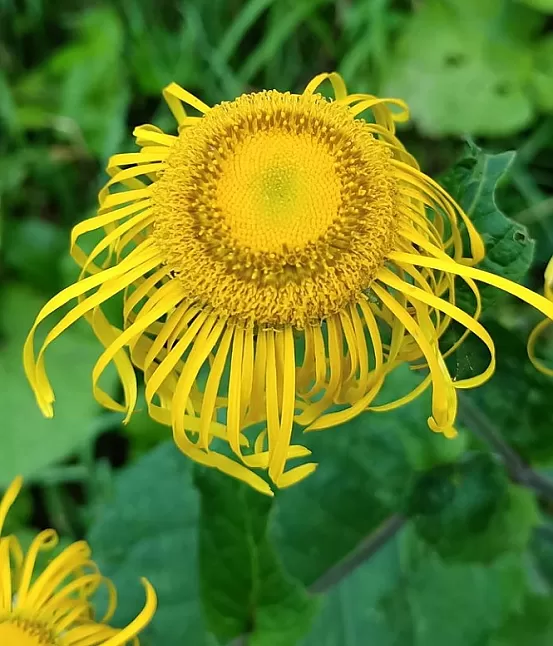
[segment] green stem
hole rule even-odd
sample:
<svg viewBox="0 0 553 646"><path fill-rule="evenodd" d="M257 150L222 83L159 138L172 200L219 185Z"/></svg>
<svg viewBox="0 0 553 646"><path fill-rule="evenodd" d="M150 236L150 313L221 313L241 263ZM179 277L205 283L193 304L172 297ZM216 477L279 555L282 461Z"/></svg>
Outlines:
<svg viewBox="0 0 553 646"><path fill-rule="evenodd" d="M349 554L341 561L327 571L316 581L309 588L310 592L315 593L320 593L325 592L339 583L357 568L368 560L395 535L404 526L406 519L399 514L392 514L382 525L369 535Z"/></svg>

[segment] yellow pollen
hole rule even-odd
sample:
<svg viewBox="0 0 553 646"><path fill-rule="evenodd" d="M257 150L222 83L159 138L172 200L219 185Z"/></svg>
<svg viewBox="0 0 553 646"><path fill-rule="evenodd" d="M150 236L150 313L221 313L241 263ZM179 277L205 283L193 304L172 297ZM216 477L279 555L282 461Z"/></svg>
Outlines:
<svg viewBox="0 0 553 646"><path fill-rule="evenodd" d="M58 646L58 642L53 637L47 627L41 624L16 617L11 617L6 620L0 620L0 644L3 646Z"/></svg>
<svg viewBox="0 0 553 646"><path fill-rule="evenodd" d="M334 170L335 161L323 145L311 136L282 133L259 132L235 148L234 154L221 164L221 174L217 185L218 205L237 243L254 251L266 251L281 252L285 248L303 247L324 235L337 216L340 200L341 184Z"/></svg>
<svg viewBox="0 0 553 646"><path fill-rule="evenodd" d="M342 310L369 288L394 244L397 225L398 180L392 166L390 149L372 134L370 124L354 117L348 107L316 95L294 95L270 91L241 96L232 102L219 104L181 132L152 188L154 219L153 235L164 261L178 278L189 298L216 314L246 324L306 327Z"/></svg>

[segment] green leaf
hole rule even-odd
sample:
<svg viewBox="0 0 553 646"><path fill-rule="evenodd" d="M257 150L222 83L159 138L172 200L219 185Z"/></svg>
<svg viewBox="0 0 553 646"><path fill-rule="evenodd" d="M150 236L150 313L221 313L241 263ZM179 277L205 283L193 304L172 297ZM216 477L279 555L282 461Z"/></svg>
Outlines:
<svg viewBox="0 0 553 646"><path fill-rule="evenodd" d="M537 574L542 584L538 590L543 589L550 591L553 587L553 528L548 518L543 518L543 524L534 533L531 544L531 550L533 565Z"/></svg>
<svg viewBox="0 0 553 646"><path fill-rule="evenodd" d="M28 284L45 291L55 291L59 286L60 277L59 266L59 259L65 251L67 246L67 240L66 233L58 226L46 220L35 217L11 220L6 228L5 241L5 252L4 256L7 267L17 272L20 278L24 279Z"/></svg>
<svg viewBox="0 0 553 646"><path fill-rule="evenodd" d="M526 646L549 646L553 641L553 597L536 595L534 594L527 597L521 610L513 614L490 641L488 646L518 646L522 644Z"/></svg>
<svg viewBox="0 0 553 646"><path fill-rule="evenodd" d="M494 339L497 348L496 369L492 379L485 384L467 394L464 405L477 407L479 412L524 460L535 465L548 465L553 459L553 446L551 441L549 420L551 405L552 382L550 378L537 371L528 360L526 342L518 335L496 323L490 322L485 325ZM462 403L460 414L462 418L463 410Z"/></svg>
<svg viewBox="0 0 553 646"><path fill-rule="evenodd" d="M481 646L488 634L499 626L510 612L520 604L527 588L524 561L520 555L505 554L490 564L450 564L443 561L440 557L411 538L412 545L407 545L404 557L406 577L389 596L396 602L392 605L385 604L389 624L411 622L413 626L414 644L422 646ZM398 597L403 599L409 610L407 616L401 605L397 603Z"/></svg>
<svg viewBox="0 0 553 646"><path fill-rule="evenodd" d="M542 39L536 46L535 51L534 69L532 75L532 82L534 95L539 106L543 109L549 111L553 111L553 37L549 36ZM553 2L550 0L543 0L549 3L551 12L553 13Z"/></svg>
<svg viewBox="0 0 553 646"><path fill-rule="evenodd" d="M516 152L510 151L498 154L488 154L469 141L463 158L441 178L441 183L463 208L485 242L486 255L477 267L516 282L522 282L531 265L534 251L534 244L524 226L514 222L499 209L496 200L497 187L505 177L514 161ZM454 379L464 379L481 372L487 367L488 357L481 341L470 335L461 346L446 359L448 367ZM476 304L472 292L465 283L458 280L456 284L455 304L470 313L474 313ZM478 285L482 299L483 317L494 312L493 306L502 292L483 283ZM444 349L451 347L463 332L459 325L452 324L441 341Z"/></svg>
<svg viewBox="0 0 553 646"><path fill-rule="evenodd" d="M399 548L397 539L393 539L383 546L375 555L327 593L322 600L320 611L308 636L301 642L301 646L365 646L370 643L380 646L404 646L412 643L411 634L411 626L406 622L388 623L385 609L381 605L383 600L394 591L402 579L403 575Z"/></svg>
<svg viewBox="0 0 553 646"><path fill-rule="evenodd" d="M538 510L534 494L518 486L509 485L504 471L488 454L475 454L457 464L440 467L420 477L411 500L410 510L414 519L414 525L419 535L436 549L442 557L458 561L491 562L504 552L513 551L522 552L528 545L532 532L538 520Z"/></svg>
<svg viewBox="0 0 553 646"><path fill-rule="evenodd" d="M420 541L409 526L403 532L327 594L312 630L301 646L364 646L371 643L386 646L482 646L488 643L488 636L500 627L514 609L518 608L527 590L527 584L523 560L520 556L510 554L500 557L490 565L445 563L427 544Z"/></svg>
<svg viewBox="0 0 553 646"><path fill-rule="evenodd" d="M553 0L517 0L521 3L538 10L548 13L553 13Z"/></svg>
<svg viewBox="0 0 553 646"><path fill-rule="evenodd" d="M383 91L385 96L399 96L406 100L418 125L424 132L432 135L459 134L503 135L513 133L526 126L533 117L534 109L528 90L532 68L531 50L533 39L540 22L539 16L524 7L498 0L428 0L418 6L400 37L392 57Z"/></svg>
<svg viewBox="0 0 553 646"><path fill-rule="evenodd" d="M216 471L197 468L196 481L201 494L200 553L202 595L205 613L211 629L223 643L242 634L247 634L248 643L257 646L273 646L293 644L308 630L316 604L302 586L284 571L267 536L267 527L272 501L251 488Z"/></svg>
<svg viewBox="0 0 553 646"><path fill-rule="evenodd" d="M125 435L129 438L131 445L131 460L139 456L154 448L162 441L171 436L171 431L168 427L157 422L150 417L148 413L148 409L144 397L144 388L140 388L138 398L136 410L124 428Z"/></svg>
<svg viewBox="0 0 553 646"><path fill-rule="evenodd" d="M158 609L152 622L145 632L140 644L192 644L202 646L209 643L200 605L197 565L198 559L198 496L192 482L192 463L179 452L171 441L158 447L119 475L112 499L106 500L90 530L89 537L94 557L104 574L114 580L119 592L119 602L113 624L122 626L132 620L142 606L145 596L138 579L145 576L155 588L158 596Z"/></svg>
<svg viewBox="0 0 553 646"><path fill-rule="evenodd" d="M532 262L534 247L534 243L529 237L526 227L511 220L499 208L496 202L496 193L498 185L503 181L514 161L516 153L512 151L495 154L486 153L472 142L468 142L464 156L446 175L441 178L441 182L451 195L462 207L482 237L486 247L486 256L477 267L519 283L525 277ZM468 311L474 311L474 300L470 291L464 284L459 284L456 296L457 304ZM482 296L484 309L490 307L497 297L498 291L491 287L482 285L480 289Z"/></svg>
<svg viewBox="0 0 553 646"><path fill-rule="evenodd" d="M98 408L92 395L91 382L91 370L102 348L86 325L75 325L59 337L46 354L46 366L58 399L54 407L55 416L51 420L43 417L25 377L22 362L22 349L27 334L44 301L28 289L13 283L2 290L0 312L0 408L2 419L2 449L0 453L0 486L8 484L16 475L31 476L56 461L66 457L87 443L97 432L95 419Z"/></svg>
<svg viewBox="0 0 553 646"><path fill-rule="evenodd" d="M520 454L523 459L536 465L550 465L553 459L553 447L550 440L548 419L551 396L551 383L547 377L536 371L527 359L525 343L514 334L502 329L496 333L504 353L499 357L495 378L481 390L472 394L475 401L513 448Z"/></svg>
<svg viewBox="0 0 553 646"><path fill-rule="evenodd" d="M429 392L399 409L381 414L368 412L337 428L307 434L301 439L313 452L313 459L320 463L315 473L304 481L280 493L276 498L276 517L272 528L287 569L310 586L329 568L338 562L392 514L403 511L417 471L455 460L464 447L464 437L448 440L429 431L426 421L430 412ZM390 374L381 397L382 401L389 401L408 393L419 381L419 377L404 366Z"/></svg>

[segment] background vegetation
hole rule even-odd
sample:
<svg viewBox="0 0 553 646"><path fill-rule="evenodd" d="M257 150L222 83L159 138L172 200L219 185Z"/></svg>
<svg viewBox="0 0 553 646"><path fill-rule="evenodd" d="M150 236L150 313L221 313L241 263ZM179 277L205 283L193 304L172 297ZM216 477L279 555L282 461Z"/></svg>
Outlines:
<svg viewBox="0 0 553 646"><path fill-rule="evenodd" d="M85 327L77 327L59 339L49 354L49 367L58 396L55 420L42 420L23 376L20 357L23 340L40 305L77 275L67 252L70 226L92 214L108 156L132 148L131 128L146 121L172 129L172 119L160 99L160 89L173 79L209 103L262 87L299 91L316 72L338 69L352 90L397 95L409 102L414 120L401 136L429 174L441 178L468 211L488 244L487 268L541 290L544 265L553 252L553 0L161 0L0 0L0 489L21 472L30 487L14 508L8 528L25 538L41 527L54 526L66 540L87 536L104 571L115 579L121 593L117 621L129 620L143 602L138 576L148 576L159 591L159 610L143 641L148 646L243 644L251 646L393 646L539 646L553 642L553 442L551 416L553 381L536 373L526 360L525 339L537 317L527 308L487 290L485 321L497 342L498 370L491 383L460 398L459 438L450 442L427 431L428 401L425 397L394 413L362 416L344 428L313 435L310 445L321 464L315 476L270 500L218 474L194 467L172 447L168 431L138 412L123 430L120 417L98 409L90 393L90 370L100 349ZM454 375L477 369L483 350L468 342L449 364ZM395 371L387 388L402 393L414 377L407 369Z"/></svg>

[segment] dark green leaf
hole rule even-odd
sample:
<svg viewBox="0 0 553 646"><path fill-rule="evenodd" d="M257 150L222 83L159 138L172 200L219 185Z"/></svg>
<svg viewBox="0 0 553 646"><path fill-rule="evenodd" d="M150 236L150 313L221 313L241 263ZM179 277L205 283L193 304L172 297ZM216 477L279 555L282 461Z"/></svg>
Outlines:
<svg viewBox="0 0 553 646"><path fill-rule="evenodd" d="M154 619L145 632L146 641L141 638L141 644L191 644L203 646L209 643L202 616L199 594L197 565L198 559L198 496L192 481L192 464L176 449L171 441L143 457L119 476L112 500L106 500L90 530L89 539L95 558L105 575L113 579L119 590L119 601L115 621L115 625L123 625L131 620L142 607L144 594L139 582L140 577L146 577L155 587L158 597L158 609Z"/></svg>
<svg viewBox="0 0 553 646"><path fill-rule="evenodd" d="M273 646L293 644L308 630L315 607L315 603L300 584L285 573L267 536L267 525L273 501L243 484L213 470L197 469L196 479L201 495L200 554L202 595L206 617L212 630L223 643L241 634L248 634L248 643L258 646Z"/></svg>
<svg viewBox="0 0 553 646"><path fill-rule="evenodd" d="M337 428L306 435L302 440L313 452L313 459L320 463L316 472L306 480L279 494L276 501L277 512L274 529L285 563L292 573L310 586L330 567L340 560L393 513L403 510L412 485L415 472L454 460L464 448L464 438L448 440L431 432L426 423L430 410L429 394L427 393L410 404L396 410L381 414L368 412ZM391 373L382 395L382 401L388 401L404 395L418 383L418 377L404 366Z"/></svg>
<svg viewBox="0 0 553 646"><path fill-rule="evenodd" d="M386 603L394 603L393 594L403 577L400 553L397 539L393 539L384 546L370 559L325 595L321 604L321 609L307 638L301 642L301 646L365 646L369 643L381 646L406 646L412 643L412 627L409 621L409 608L405 606L405 597L397 597L396 602L403 605L402 613L398 607L396 616L402 616L401 620L394 623L388 621Z"/></svg>
<svg viewBox="0 0 553 646"><path fill-rule="evenodd" d="M457 464L440 467L420 477L411 500L410 510L413 515L416 530L442 557L457 561L489 562L508 551L524 551L538 519L538 512L534 494L520 487L509 485L504 470L487 454L473 455Z"/></svg>
<svg viewBox="0 0 553 646"><path fill-rule="evenodd" d="M133 458L141 455L152 449L161 442L167 439L171 436L171 431L168 427L157 422L150 417L148 413L148 409L144 397L144 391L142 387L139 392L136 411L124 428L126 436L130 439L131 447L131 454Z"/></svg>
<svg viewBox="0 0 553 646"><path fill-rule="evenodd" d="M549 422L553 384L550 378L537 371L528 359L526 345L520 336L493 322L489 322L485 325L494 339L497 351L497 363L495 372L491 380L482 386L470 392L467 396L473 404L495 427L506 440L521 456L525 460L534 464L549 464L553 458L553 447L551 442ZM472 351L473 362L478 360L477 348ZM463 401L460 410L461 419L463 414Z"/></svg>
<svg viewBox="0 0 553 646"><path fill-rule="evenodd" d="M488 154L469 141L464 157L441 179L442 184L465 211L484 240L487 254L478 267L484 270L517 282L524 278L532 262L534 245L524 226L514 222L502 213L496 202L496 191L499 184L505 177L515 158L515 152L511 151L498 154ZM474 311L474 299L469 289L463 284L459 284L456 296L457 305L468 311ZM484 309L491 307L499 293L493 287L481 286L480 290L482 295Z"/></svg>
<svg viewBox="0 0 553 646"><path fill-rule="evenodd" d="M448 564L426 547L417 545L413 539L414 546L408 546L404 558L406 577L388 597L394 597L395 603L386 605L389 625L407 621L412 622L414 635L413 643L418 646L481 646L489 633L500 625L512 609L518 607L526 591L526 578L524 562L520 555L507 554L498 558L491 564ZM403 597L410 611L407 618L401 605L396 600Z"/></svg>
<svg viewBox="0 0 553 646"><path fill-rule="evenodd" d="M504 555L489 565L446 563L427 545L419 540L408 526L400 535L327 594L312 630L301 646L365 646L370 643L385 646L481 646L488 643L489 635L500 627L512 611L519 607L527 589L527 584L523 559L517 555Z"/></svg>
<svg viewBox="0 0 553 646"><path fill-rule="evenodd" d="M549 646L553 641L553 597L536 595L529 595L525 600L523 607L517 612L512 615L490 641L488 646Z"/></svg>
<svg viewBox="0 0 553 646"><path fill-rule="evenodd" d="M497 154L488 154L469 141L464 157L440 179L442 184L463 208L482 237L486 248L486 255L477 267L516 282L521 282L527 273L533 259L534 243L529 237L525 227L513 221L503 214L496 204L496 192L498 185L504 178L515 158L514 151ZM447 366L455 379L464 379L484 371L489 360L481 341L470 335L459 348L447 358ZM455 298L457 306L472 314L476 305L473 293L464 282L457 280ZM483 317L493 312L493 307L501 291L481 283L479 287L482 299ZM458 324L452 324L441 341L444 349L451 347L464 331Z"/></svg>
<svg viewBox="0 0 553 646"><path fill-rule="evenodd" d="M543 583L542 588L549 590L553 589L553 528L548 518L546 518L543 523L534 533L531 544L531 550L533 563L537 574L541 579Z"/></svg>
<svg viewBox="0 0 553 646"><path fill-rule="evenodd" d="M6 226L4 263L11 269L17 272L19 277L23 279L30 285L47 292L55 291L59 286L60 277L59 266L59 260L67 246L66 234L61 228L50 222L34 217L12 221Z"/></svg>

